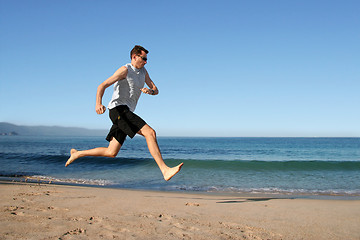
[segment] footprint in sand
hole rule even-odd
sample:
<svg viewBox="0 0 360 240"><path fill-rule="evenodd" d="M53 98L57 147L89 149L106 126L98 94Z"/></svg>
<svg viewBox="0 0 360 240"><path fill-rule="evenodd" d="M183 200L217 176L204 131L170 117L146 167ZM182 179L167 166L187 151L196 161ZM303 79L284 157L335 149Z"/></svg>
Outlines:
<svg viewBox="0 0 360 240"><path fill-rule="evenodd" d="M76 229L69 231L62 235L59 239L64 239L61 237L64 237L70 235L76 235L85 234L86 232L86 230L81 228L76 228Z"/></svg>
<svg viewBox="0 0 360 240"><path fill-rule="evenodd" d="M198 203L187 203L184 205L189 206L197 206L197 207L201 205Z"/></svg>
<svg viewBox="0 0 360 240"><path fill-rule="evenodd" d="M5 207L4 211L15 211L20 207L16 206L9 206Z"/></svg>
<svg viewBox="0 0 360 240"><path fill-rule="evenodd" d="M10 214L20 216L24 216L25 212L17 212L17 210L22 209L24 209L24 207L20 206L21 207L17 206L7 206L4 208L4 212L10 212Z"/></svg>

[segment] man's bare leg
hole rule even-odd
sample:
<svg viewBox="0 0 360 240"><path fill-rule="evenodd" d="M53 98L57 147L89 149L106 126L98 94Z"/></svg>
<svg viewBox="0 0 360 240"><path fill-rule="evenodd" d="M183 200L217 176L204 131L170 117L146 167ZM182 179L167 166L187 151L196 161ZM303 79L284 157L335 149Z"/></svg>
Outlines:
<svg viewBox="0 0 360 240"><path fill-rule="evenodd" d="M78 151L75 149L71 149L70 153L72 153L70 157L67 161L65 165L66 167L77 159L81 157L90 156L95 156L112 157L116 157L121 147L121 145L114 137L110 142L108 147L101 147L88 150Z"/></svg>
<svg viewBox="0 0 360 240"><path fill-rule="evenodd" d="M156 132L147 124L137 133L145 137L150 152L153 157L158 165L162 173L165 180L168 181L177 173L178 173L183 165L183 163L171 168L167 166L163 160L157 141L156 136Z"/></svg>

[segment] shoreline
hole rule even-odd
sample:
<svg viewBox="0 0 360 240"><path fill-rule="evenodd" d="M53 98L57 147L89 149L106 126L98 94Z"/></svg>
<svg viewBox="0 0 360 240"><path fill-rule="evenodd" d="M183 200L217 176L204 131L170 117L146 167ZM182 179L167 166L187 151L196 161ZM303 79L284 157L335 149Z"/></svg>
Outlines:
<svg viewBox="0 0 360 240"><path fill-rule="evenodd" d="M191 194L214 195L222 196L223 195L229 196L248 197L261 197L279 199L306 199L339 200L360 200L360 195L356 194L333 194L317 192L315 193L306 192L302 193L284 192L248 192L244 191L240 192L230 191L202 191L180 190L165 190L157 189L135 188L129 188L119 187L115 185L105 185L95 184L81 183L73 181L55 181L50 178L46 177L26 176L8 177L0 176L0 184L5 183L24 183L41 184L45 184L63 186L85 187L94 188L115 189L126 190L158 192Z"/></svg>
<svg viewBox="0 0 360 240"><path fill-rule="evenodd" d="M288 198L278 198L225 194L170 192L164 192L63 185L16 182L1 182L0 187L2 193L0 197L2 210L0 217L0 235L5 239L70 239L74 237L78 239L227 239L302 239L360 239L360 200L335 200Z"/></svg>

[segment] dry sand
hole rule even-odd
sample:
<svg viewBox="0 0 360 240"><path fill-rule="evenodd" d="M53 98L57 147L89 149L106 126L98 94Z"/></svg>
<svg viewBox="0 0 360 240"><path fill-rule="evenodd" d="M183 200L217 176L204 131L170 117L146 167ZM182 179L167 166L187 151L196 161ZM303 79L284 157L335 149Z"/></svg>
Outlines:
<svg viewBox="0 0 360 240"><path fill-rule="evenodd" d="M194 194L175 192L161 192L114 189L43 184L0 182L1 204L0 227L0 239L156 239L297 239L348 239L360 239L360 200L355 200L276 199L267 197L256 197L228 195Z"/></svg>

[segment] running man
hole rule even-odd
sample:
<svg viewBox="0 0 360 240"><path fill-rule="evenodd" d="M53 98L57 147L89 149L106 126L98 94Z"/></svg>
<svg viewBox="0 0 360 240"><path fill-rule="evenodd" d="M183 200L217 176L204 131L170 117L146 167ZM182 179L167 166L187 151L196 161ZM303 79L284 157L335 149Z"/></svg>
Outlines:
<svg viewBox="0 0 360 240"><path fill-rule="evenodd" d="M109 143L108 147L100 147L88 150L78 151L75 149L71 149L71 155L65 165L66 167L80 157L91 156L116 157L127 136L132 138L137 134L142 135L146 140L150 152L160 169L166 181L170 180L174 175L180 171L183 163L171 168L166 165L163 159L157 142L156 133L144 120L134 113L137 103L141 93L152 95L156 95L160 92L150 77L144 66L147 62L147 58L148 50L137 44L130 52L131 62L121 67L110 77L98 86L96 98L96 109L97 114L102 114L106 111L106 107L102 103L102 98L106 88L114 84L114 90L111 101L108 106L109 110L109 116L113 124L106 138ZM145 82L149 88L144 87Z"/></svg>

